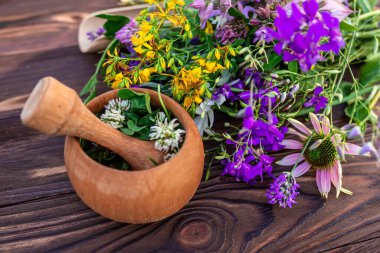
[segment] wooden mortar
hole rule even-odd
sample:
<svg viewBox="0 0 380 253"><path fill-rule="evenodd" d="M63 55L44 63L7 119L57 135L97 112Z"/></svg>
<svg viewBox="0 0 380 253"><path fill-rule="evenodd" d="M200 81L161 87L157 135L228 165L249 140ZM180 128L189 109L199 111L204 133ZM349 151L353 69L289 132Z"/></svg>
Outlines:
<svg viewBox="0 0 380 253"><path fill-rule="evenodd" d="M150 169L137 171L121 171L101 165L89 157L83 150L75 137L66 137L64 153L66 168L72 185L83 202L96 212L114 221L130 223L147 223L161 220L175 213L188 203L198 188L202 175L204 163L204 151L202 139L192 118L178 103L165 95L161 95L166 107L182 125L186 131L184 142L179 152L173 158L166 162ZM95 113L100 112L108 101L117 97L117 90L100 95L87 104L87 108ZM151 103L155 106L160 107L160 103L156 92L145 89L135 88L130 90L142 93L149 93L151 97Z"/></svg>

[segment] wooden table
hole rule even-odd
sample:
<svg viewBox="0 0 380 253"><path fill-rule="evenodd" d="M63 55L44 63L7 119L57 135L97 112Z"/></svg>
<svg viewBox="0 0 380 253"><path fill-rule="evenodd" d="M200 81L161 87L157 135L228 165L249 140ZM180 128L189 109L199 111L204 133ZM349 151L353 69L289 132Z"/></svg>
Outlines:
<svg viewBox="0 0 380 253"><path fill-rule="evenodd" d="M231 178L220 178L221 166L213 166L210 181L202 183L194 197L186 207L173 216L160 222L144 225L130 225L113 222L98 215L84 205L73 190L66 174L63 159L63 137L49 137L21 126L19 116L23 104L39 78L50 74L79 91L91 74L98 58L96 54L83 55L79 52L76 38L79 21L88 13L97 10L116 6L116 0L99 0L95 1L73 0L58 1L48 0L1 0L0 5L0 218L0 251L38 252L45 251L74 251L79 252L96 251L149 252L249 252L253 251L268 252L319 252L323 251L338 252L379 252L380 238L380 171L375 160L357 158L344 165L344 186L352 190L355 195L335 198L333 192L327 202L321 199L317 190L314 177L311 173L299 180L302 187L302 195L298 199L299 204L292 209L283 209L266 204L265 191L268 181L253 187L243 183L237 183Z"/></svg>

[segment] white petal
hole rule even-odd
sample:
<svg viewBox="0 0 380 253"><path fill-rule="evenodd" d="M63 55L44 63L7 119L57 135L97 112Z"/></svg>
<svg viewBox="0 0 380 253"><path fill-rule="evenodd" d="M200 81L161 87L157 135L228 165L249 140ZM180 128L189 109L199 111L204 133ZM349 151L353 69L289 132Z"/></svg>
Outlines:
<svg viewBox="0 0 380 253"><path fill-rule="evenodd" d="M275 163L279 164L277 165L288 166L293 165L298 161L300 162L304 160L304 157L300 155L302 154L300 153L296 153L285 156L282 160L281 160Z"/></svg>
<svg viewBox="0 0 380 253"><path fill-rule="evenodd" d="M314 113L309 113L310 120L312 124L314 129L318 134L322 134L322 130L319 119L317 117Z"/></svg>
<svg viewBox="0 0 380 253"><path fill-rule="evenodd" d="M306 161L300 164L294 169L293 173L294 177L299 177L306 173L310 168L312 166Z"/></svg>
<svg viewBox="0 0 380 253"><path fill-rule="evenodd" d="M282 145L286 146L284 147L288 149L293 149L298 150L303 148L303 143L300 142L295 140L290 140L286 139L281 142L281 146Z"/></svg>
<svg viewBox="0 0 380 253"><path fill-rule="evenodd" d="M310 135L312 132L303 124L297 120L293 119L291 119L291 118L287 120L296 128L303 133L307 135Z"/></svg>

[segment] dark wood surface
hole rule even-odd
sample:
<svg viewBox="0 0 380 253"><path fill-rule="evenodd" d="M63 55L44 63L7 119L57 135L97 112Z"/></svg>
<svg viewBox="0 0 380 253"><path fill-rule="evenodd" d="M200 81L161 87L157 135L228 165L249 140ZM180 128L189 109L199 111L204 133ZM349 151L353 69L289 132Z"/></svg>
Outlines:
<svg viewBox="0 0 380 253"><path fill-rule="evenodd" d="M299 204L292 209L283 209L266 204L265 191L268 181L253 187L243 183L236 182L231 178L220 178L221 166L213 166L210 181L201 184L196 194L189 204L178 213L160 222L143 225L130 225L113 222L98 215L85 206L75 194L66 175L63 160L63 138L45 136L22 126L19 117L23 103L38 80L45 75L51 75L79 91L91 74L98 58L96 54L83 55L79 52L76 39L79 22L88 12L117 6L115 0L86 1L82 0L1 0L0 5L0 228L0 252L32 252L53 251L76 252L109 251L134 252L335 252L379 252L380 240L380 172L378 165L374 159L357 158L344 165L344 186L354 192L353 196L342 195L336 200L334 190L327 201L321 199L316 187L314 176L310 173L300 179L302 194L298 199ZM219 117L220 127L224 119Z"/></svg>

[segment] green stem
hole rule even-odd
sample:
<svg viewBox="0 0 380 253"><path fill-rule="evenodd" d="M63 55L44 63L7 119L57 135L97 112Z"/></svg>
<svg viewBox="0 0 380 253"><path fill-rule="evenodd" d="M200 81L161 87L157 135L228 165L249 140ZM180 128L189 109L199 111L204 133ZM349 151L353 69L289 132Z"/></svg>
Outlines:
<svg viewBox="0 0 380 253"><path fill-rule="evenodd" d="M90 94L86 99L85 103L86 103L94 97L95 97L96 93L96 86L98 82L97 78L107 54L108 49L109 50L113 47L118 43L118 40L117 39L113 39L108 45L104 51L99 61L96 66L96 70L87 83L83 88L80 93L81 96L85 94L90 93Z"/></svg>
<svg viewBox="0 0 380 253"><path fill-rule="evenodd" d="M366 19L373 16L380 15L380 8L379 10L375 10L361 15L358 17L359 22L360 21Z"/></svg>
<svg viewBox="0 0 380 253"><path fill-rule="evenodd" d="M357 35L358 38L372 38L376 36L380 36L380 29L377 29L375 30L363 32L359 32Z"/></svg>

